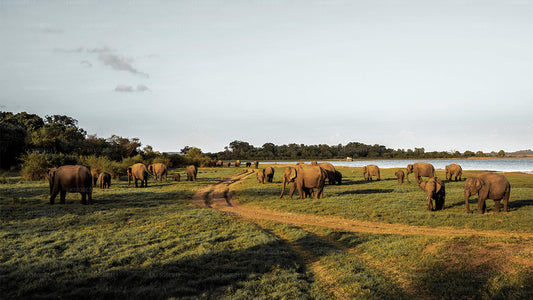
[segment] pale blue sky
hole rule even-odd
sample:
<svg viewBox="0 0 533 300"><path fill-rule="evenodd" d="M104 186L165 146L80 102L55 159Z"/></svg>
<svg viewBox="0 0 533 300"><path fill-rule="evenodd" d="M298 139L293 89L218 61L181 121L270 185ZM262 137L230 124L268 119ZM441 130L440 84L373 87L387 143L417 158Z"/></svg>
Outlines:
<svg viewBox="0 0 533 300"><path fill-rule="evenodd" d="M265 143L344 144L354 141L400 148L424 147L426 151L509 150L533 149L533 1L230 1L93 1L89 0L43 1L0 0L0 110L41 114L64 114L74 117L87 132L104 138L114 134L126 137L135 137L161 151L177 151L187 145L199 147L205 152L219 152L233 140L247 141L257 147Z"/></svg>

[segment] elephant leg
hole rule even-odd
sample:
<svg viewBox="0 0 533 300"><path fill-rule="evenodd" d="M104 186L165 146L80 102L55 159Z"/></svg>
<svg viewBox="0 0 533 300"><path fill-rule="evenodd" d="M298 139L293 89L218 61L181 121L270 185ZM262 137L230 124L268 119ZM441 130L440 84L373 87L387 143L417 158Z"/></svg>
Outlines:
<svg viewBox="0 0 533 300"><path fill-rule="evenodd" d="M500 200L496 200L494 201L495 205L495 212L498 213L499 213L500 207Z"/></svg>
<svg viewBox="0 0 533 300"><path fill-rule="evenodd" d="M92 204L92 192L88 192L87 194L88 198L88 204Z"/></svg>
<svg viewBox="0 0 533 300"><path fill-rule="evenodd" d="M317 194L315 199L322 199L323 197L323 193L324 187L319 187L317 190Z"/></svg>
<svg viewBox="0 0 533 300"><path fill-rule="evenodd" d="M67 191L60 191L60 202L61 204L65 204L66 192Z"/></svg>
<svg viewBox="0 0 533 300"><path fill-rule="evenodd" d="M431 197L429 195L427 198L427 209L428 211L432 211L433 210L432 201Z"/></svg>
<svg viewBox="0 0 533 300"><path fill-rule="evenodd" d="M486 208L486 203L485 199L481 199L481 197L478 201L478 209L477 214L481 214L485 212Z"/></svg>
<svg viewBox="0 0 533 300"><path fill-rule="evenodd" d="M81 194L81 204L83 204L83 205L87 204L86 198L86 194L87 193L83 192L79 194Z"/></svg>
<svg viewBox="0 0 533 300"><path fill-rule="evenodd" d="M296 188L296 184L294 182L293 185L292 184L289 192L289 198L292 199L292 197Z"/></svg>

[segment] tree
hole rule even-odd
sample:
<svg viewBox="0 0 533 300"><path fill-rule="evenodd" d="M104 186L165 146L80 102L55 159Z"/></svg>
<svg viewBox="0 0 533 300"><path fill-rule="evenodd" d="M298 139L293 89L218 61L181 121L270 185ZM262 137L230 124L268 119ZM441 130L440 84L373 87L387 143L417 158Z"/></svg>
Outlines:
<svg viewBox="0 0 533 300"><path fill-rule="evenodd" d="M113 160L120 161L126 158L136 156L139 152L139 148L141 144L138 138L134 138L130 139L122 137L116 135L112 135L107 141L110 144L110 148L106 150L106 155Z"/></svg>
<svg viewBox="0 0 533 300"><path fill-rule="evenodd" d="M504 150L500 150L498 153L498 157L505 157L506 155L505 151Z"/></svg>

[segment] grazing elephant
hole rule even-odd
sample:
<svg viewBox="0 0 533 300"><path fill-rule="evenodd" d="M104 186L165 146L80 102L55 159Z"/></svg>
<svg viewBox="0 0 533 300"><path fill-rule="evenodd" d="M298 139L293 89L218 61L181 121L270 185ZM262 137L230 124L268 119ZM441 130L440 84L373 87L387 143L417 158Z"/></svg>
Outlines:
<svg viewBox="0 0 533 300"><path fill-rule="evenodd" d="M180 182L180 179L181 177L179 173L174 173L173 176L173 180L179 182Z"/></svg>
<svg viewBox="0 0 533 300"><path fill-rule="evenodd" d="M259 183L264 184L265 176L265 171L264 169L262 170L257 170L256 173L257 179Z"/></svg>
<svg viewBox="0 0 533 300"><path fill-rule="evenodd" d="M283 185L282 192L280 196L280 198L282 198L287 183L292 182L294 182L294 179L290 180L291 173L295 168L290 166L285 168L282 178ZM304 198L314 196L314 192L313 189L303 188L304 194Z"/></svg>
<svg viewBox="0 0 533 300"><path fill-rule="evenodd" d="M443 182L437 177L432 177L426 182L422 181L420 184L420 188L426 192L427 198L427 208L429 211L438 210L443 210L445 201L445 186ZM436 200L435 201L435 206L433 206L432 199Z"/></svg>
<svg viewBox="0 0 533 300"><path fill-rule="evenodd" d="M252 163L250 162L246 162L246 167L251 167Z"/></svg>
<svg viewBox="0 0 533 300"><path fill-rule="evenodd" d="M373 176L375 176L377 177L377 181L380 181L380 170L378 166L374 165L368 165L363 167L363 173L365 180L370 181L371 181Z"/></svg>
<svg viewBox="0 0 533 300"><path fill-rule="evenodd" d="M337 185L341 185L342 183L342 174L338 171L336 169L335 174L335 181Z"/></svg>
<svg viewBox="0 0 533 300"><path fill-rule="evenodd" d="M331 163L325 162L319 163L317 164L316 161L311 164L312 165L317 165L323 168L326 171L327 177L328 180L330 185L335 184L335 173L336 171L334 167Z"/></svg>
<svg viewBox="0 0 533 300"><path fill-rule="evenodd" d="M154 181L157 181L159 178L159 181L162 181L163 176L165 177L165 181L167 181L167 166L161 163L156 163L148 166L148 168L149 172L153 174Z"/></svg>
<svg viewBox="0 0 533 300"><path fill-rule="evenodd" d="M186 169L187 177L187 181L196 181L198 169L197 168L195 165L189 165Z"/></svg>
<svg viewBox="0 0 533 300"><path fill-rule="evenodd" d="M268 167L264 170L264 174L267 182L272 183L273 181L274 173L274 169L272 167Z"/></svg>
<svg viewBox="0 0 533 300"><path fill-rule="evenodd" d="M98 180L100 188L104 189L106 188L110 188L111 179L111 175L110 174L106 172L101 172L98 178Z"/></svg>
<svg viewBox="0 0 533 300"><path fill-rule="evenodd" d="M395 176L397 177L398 181L398 183L403 184L404 179L405 175L404 171L400 169L395 172Z"/></svg>
<svg viewBox="0 0 533 300"><path fill-rule="evenodd" d="M231 161L230 161L228 162L227 163L227 167L231 167Z"/></svg>
<svg viewBox="0 0 533 300"><path fill-rule="evenodd" d="M454 177L455 181L457 181L459 177L459 181L461 181L462 173L462 168L460 165L456 164L450 164L445 167L446 175L446 180L452 181L452 177Z"/></svg>
<svg viewBox="0 0 533 300"><path fill-rule="evenodd" d="M323 198L323 190L325 185L325 181L327 177L325 170L319 166L303 165L298 165L294 168L290 169L290 173L288 177L289 181L293 181L289 194L291 200L295 190L297 189L301 199L303 199L306 193L309 193L311 189L317 188L317 192L315 195L315 199L319 199ZM284 187L283 189L280 198L284 195Z"/></svg>
<svg viewBox="0 0 533 300"><path fill-rule="evenodd" d="M466 178L465 185L464 194L467 213L471 212L469 208L469 197L477 193L478 195L478 208L477 213L480 214L486 211L486 199L492 199L495 203L495 212L498 213L499 209L500 201L503 200L504 207L504 211L508 213L508 203L510 195L511 187L509 182L505 176L499 174L489 173L484 173L472 178Z"/></svg>
<svg viewBox="0 0 533 300"><path fill-rule="evenodd" d="M95 170L91 170L92 181L92 185L94 188L97 184L98 179L99 175L99 173Z"/></svg>
<svg viewBox="0 0 533 300"><path fill-rule="evenodd" d="M236 160L235 163L235 167L240 167L241 162L239 161L241 160Z"/></svg>
<svg viewBox="0 0 533 300"><path fill-rule="evenodd" d="M66 192L78 192L82 195L81 202L83 204L92 204L93 177L89 167L78 165L66 165L58 168L52 168L48 173L50 192L50 204L54 204L55 199L58 193L60 194L60 203L65 204Z"/></svg>
<svg viewBox="0 0 533 300"><path fill-rule="evenodd" d="M259 162L258 161L254 161L253 163L255 167L255 169L258 169Z"/></svg>
<svg viewBox="0 0 533 300"><path fill-rule="evenodd" d="M216 163L217 168L218 167L222 167L223 165L223 161L222 160L218 160Z"/></svg>
<svg viewBox="0 0 533 300"><path fill-rule="evenodd" d="M128 181L128 185L130 185L130 180L133 180L134 182L135 187L139 187L137 181L140 180L141 182L141 187L147 187L147 184L149 176L149 172L145 165L141 163L137 163L127 168Z"/></svg>
<svg viewBox="0 0 533 300"><path fill-rule="evenodd" d="M410 164L408 165L406 174L407 182L410 183L409 179L409 175L410 173L414 173L418 183L419 185L422 180L421 176L432 178L430 177L435 177L434 172L435 174L435 169L433 165L428 163L422 162L416 162L418 163Z"/></svg>

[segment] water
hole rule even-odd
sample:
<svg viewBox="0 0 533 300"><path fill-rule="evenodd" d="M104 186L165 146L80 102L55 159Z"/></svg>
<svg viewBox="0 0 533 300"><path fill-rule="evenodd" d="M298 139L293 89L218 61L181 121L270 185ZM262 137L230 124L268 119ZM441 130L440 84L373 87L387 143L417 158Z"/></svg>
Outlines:
<svg viewBox="0 0 533 300"><path fill-rule="evenodd" d="M483 170L503 172L521 172L533 174L533 159L508 159L486 160L445 160L428 159L424 160L365 160L343 161L326 161L331 163L335 166L356 167L362 167L373 163L381 168L406 168L407 165L417 162L425 162L430 163L437 169L445 169L445 166L454 163L461 166L463 170ZM296 164L297 160L293 162L275 162L279 164ZM312 161L303 161L306 163L310 163Z"/></svg>

